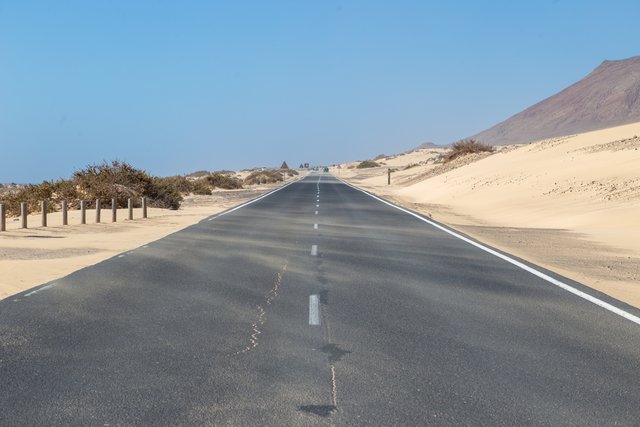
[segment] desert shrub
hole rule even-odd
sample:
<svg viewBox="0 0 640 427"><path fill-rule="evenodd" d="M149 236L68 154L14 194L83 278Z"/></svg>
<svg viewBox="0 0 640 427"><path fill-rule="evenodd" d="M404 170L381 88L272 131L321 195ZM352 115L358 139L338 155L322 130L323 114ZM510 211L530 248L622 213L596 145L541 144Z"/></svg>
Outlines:
<svg viewBox="0 0 640 427"><path fill-rule="evenodd" d="M404 168L404 170L406 170L419 166L419 164L417 163L411 163L407 165Z"/></svg>
<svg viewBox="0 0 640 427"><path fill-rule="evenodd" d="M211 195L212 193L210 188L206 179L198 179L191 182L191 191L193 194L200 195Z"/></svg>
<svg viewBox="0 0 640 427"><path fill-rule="evenodd" d="M209 171L201 170L199 171L195 171L185 176L193 178L199 178L204 177L210 174L210 172Z"/></svg>
<svg viewBox="0 0 640 427"><path fill-rule="evenodd" d="M85 169L74 172L72 179L79 191L79 198L87 199L91 205L95 199L107 200L116 199L118 207L126 207L128 198L147 196L153 204L153 194L158 194L155 186L161 183L142 170L137 169L125 162L114 161L109 163L89 165Z"/></svg>
<svg viewBox="0 0 640 427"><path fill-rule="evenodd" d="M368 168L379 167L380 165L374 161L366 160L361 162L355 167L359 169L365 168Z"/></svg>
<svg viewBox="0 0 640 427"><path fill-rule="evenodd" d="M377 156L373 159L375 160L379 160L383 159L387 157L385 154L381 154Z"/></svg>
<svg viewBox="0 0 640 427"><path fill-rule="evenodd" d="M157 178L167 185L174 187L179 192L184 194L188 194L194 192L194 184L196 181L189 180L189 179L183 176L171 176L173 177Z"/></svg>
<svg viewBox="0 0 640 427"><path fill-rule="evenodd" d="M283 175L280 170L270 169L271 170L258 171L254 171L245 178L244 183L248 185L263 184L273 183L283 181Z"/></svg>
<svg viewBox="0 0 640 427"><path fill-rule="evenodd" d="M29 212L40 211L40 201L45 200L51 200L58 186L58 182L53 182L45 181L41 184L37 185L27 185L14 191L8 192L2 195L0 202L4 204L8 215L19 215L20 211L20 203L23 202L27 203L27 208ZM47 210L52 211L54 207L50 202Z"/></svg>
<svg viewBox="0 0 640 427"><path fill-rule="evenodd" d="M299 175L299 174L296 170L292 169L288 169L284 171L287 175L287 176L291 177Z"/></svg>
<svg viewBox="0 0 640 427"><path fill-rule="evenodd" d="M70 180L48 181L35 185L29 185L1 195L0 202L7 206L8 215L19 215L20 202L26 202L30 211L34 212L40 210L40 201L45 200L49 201L48 208L54 210L60 207L62 201L66 200L70 208L78 208L80 199L88 201L88 207L94 207L96 198L105 201L115 199L118 207L126 207L128 198L138 199L142 197L148 197L150 206L174 209L178 208L182 199L180 189L187 185L186 180L182 177L160 178L154 177L123 162L115 161L108 163L90 165L84 169L75 172Z"/></svg>
<svg viewBox="0 0 640 427"><path fill-rule="evenodd" d="M192 193L198 195L211 195L211 189L206 178L190 179L183 176L172 176L174 177L159 178L163 183L172 187L182 194L190 194Z"/></svg>
<svg viewBox="0 0 640 427"><path fill-rule="evenodd" d="M173 185L171 181L164 178L160 178L154 177L152 180L152 184L145 195L150 199L149 205L152 207L177 210L183 200L181 192Z"/></svg>
<svg viewBox="0 0 640 427"><path fill-rule="evenodd" d="M486 152L493 152L494 148L490 145L484 144L472 139L467 140L462 140L457 142L452 145L450 151L445 155L444 162L449 162L459 157L471 154Z"/></svg>
<svg viewBox="0 0 640 427"><path fill-rule="evenodd" d="M213 173L205 178L206 182L212 187L216 188L229 189L238 189L242 188L242 183L240 179L225 174L219 173Z"/></svg>
<svg viewBox="0 0 640 427"><path fill-rule="evenodd" d="M149 206L154 207L172 209L178 209L183 199L179 187L186 186L186 179L179 177L161 178L152 176L143 170L137 169L125 162L114 161L110 163L95 164L74 173L72 180L81 193L81 197L89 200L90 204L96 199L106 200L115 199L118 207L126 207L128 198L148 197L149 201Z"/></svg>

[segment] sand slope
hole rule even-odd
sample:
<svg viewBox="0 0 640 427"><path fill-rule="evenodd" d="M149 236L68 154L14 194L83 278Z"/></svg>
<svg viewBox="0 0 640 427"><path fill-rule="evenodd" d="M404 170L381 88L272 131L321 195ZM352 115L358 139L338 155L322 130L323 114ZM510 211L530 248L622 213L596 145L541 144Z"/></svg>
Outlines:
<svg viewBox="0 0 640 427"><path fill-rule="evenodd" d="M577 135L546 140L522 146L505 147L495 154L460 159L453 165L432 164L443 150L423 150L383 161L394 168L421 161L427 164L394 173L392 186L386 186L386 167L365 171L343 168L337 174L356 184L428 214L437 219L490 244L558 272L634 305L640 307L640 123L636 123Z"/></svg>

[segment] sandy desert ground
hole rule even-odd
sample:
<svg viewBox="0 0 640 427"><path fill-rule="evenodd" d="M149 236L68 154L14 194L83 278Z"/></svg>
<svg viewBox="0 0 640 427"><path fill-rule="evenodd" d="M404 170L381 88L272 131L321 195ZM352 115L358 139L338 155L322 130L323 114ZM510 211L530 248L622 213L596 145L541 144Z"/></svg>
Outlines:
<svg viewBox="0 0 640 427"><path fill-rule="evenodd" d="M74 271L92 265L121 253L137 248L194 224L211 215L240 204L276 188L280 183L248 187L241 190L214 190L211 196L186 196L180 210L148 209L148 219L141 219L141 209L135 209L133 221L125 220L128 214L126 209L117 210L118 222L111 223L111 209L104 209L101 216L101 223L95 224L95 211L87 210L87 225L80 225L80 211L69 211L69 226L63 226L61 213L48 214L48 227L40 227L41 218L40 214L28 216L29 229L20 229L18 218L7 218L7 232L0 232L0 300L22 291L67 275Z"/></svg>
<svg viewBox="0 0 640 427"><path fill-rule="evenodd" d="M431 217L484 242L585 284L640 308L640 122L587 133L540 141L524 145L500 147L496 153L475 155L457 159L447 164L438 163L437 159L446 149L428 149L381 159L383 167L367 169L354 169L355 163L343 165L333 173L352 183ZM392 185L387 185L387 168L397 169L392 175Z"/></svg>

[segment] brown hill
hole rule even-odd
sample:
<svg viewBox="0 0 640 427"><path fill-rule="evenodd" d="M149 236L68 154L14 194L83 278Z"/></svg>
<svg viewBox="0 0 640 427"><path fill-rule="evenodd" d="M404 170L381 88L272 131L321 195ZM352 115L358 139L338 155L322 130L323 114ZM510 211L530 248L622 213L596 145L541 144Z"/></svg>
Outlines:
<svg viewBox="0 0 640 427"><path fill-rule="evenodd" d="M636 122L640 122L640 55L625 60L605 61L586 77L571 86L500 123L471 137L483 142L498 145L524 143L536 140L584 132Z"/></svg>

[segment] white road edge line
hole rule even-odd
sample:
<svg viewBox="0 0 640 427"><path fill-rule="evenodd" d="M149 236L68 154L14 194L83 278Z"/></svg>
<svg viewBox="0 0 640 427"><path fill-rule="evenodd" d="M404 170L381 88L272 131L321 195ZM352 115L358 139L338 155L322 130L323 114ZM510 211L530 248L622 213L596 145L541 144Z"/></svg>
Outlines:
<svg viewBox="0 0 640 427"><path fill-rule="evenodd" d="M24 297L28 297L35 294L53 287L57 284L55 283L50 283L52 284L46 285L38 289L32 291L28 293L23 295Z"/></svg>
<svg viewBox="0 0 640 427"><path fill-rule="evenodd" d="M320 325L319 304L319 297L316 293L309 296L309 325L316 326Z"/></svg>
<svg viewBox="0 0 640 427"><path fill-rule="evenodd" d="M571 286L550 276L524 264L506 255L500 253L482 244L478 243L423 217L417 214L374 195L351 184L339 178L336 178L346 185L371 197L385 204L412 216L478 248L530 273L560 288L628 320L639 325L640 325L640 318L608 303Z"/></svg>

